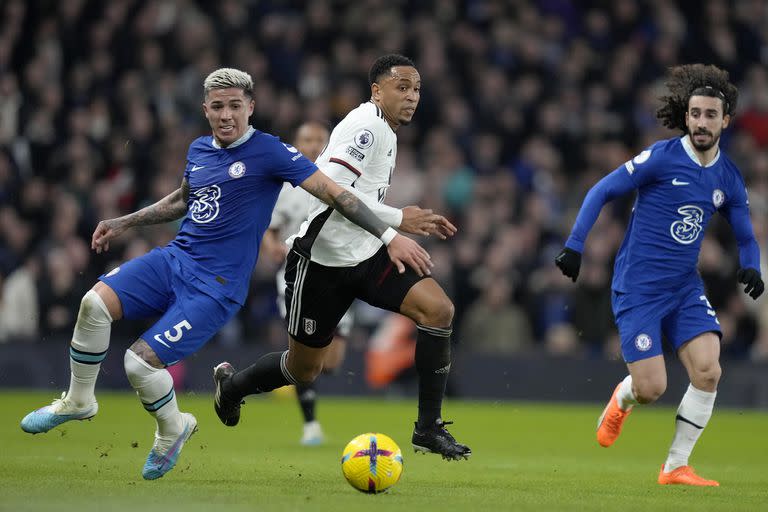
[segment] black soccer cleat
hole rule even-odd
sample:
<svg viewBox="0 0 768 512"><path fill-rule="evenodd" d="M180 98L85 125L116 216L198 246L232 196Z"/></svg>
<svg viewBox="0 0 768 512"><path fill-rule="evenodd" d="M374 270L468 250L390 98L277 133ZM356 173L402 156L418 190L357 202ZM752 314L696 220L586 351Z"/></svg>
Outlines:
<svg viewBox="0 0 768 512"><path fill-rule="evenodd" d="M468 459L471 454L471 450L468 446L458 443L445 427L454 422L444 422L441 420L437 420L434 425L420 430L416 422L412 438L412 444L415 452L430 453L436 453L441 455L443 459L450 460Z"/></svg>
<svg viewBox="0 0 768 512"><path fill-rule="evenodd" d="M244 400L234 400L228 397L223 391L222 386L224 381L231 378L235 371L231 364L227 362L222 362L214 368L213 376L215 384L214 409L221 422L227 426L235 426L239 423L241 405L244 404Z"/></svg>

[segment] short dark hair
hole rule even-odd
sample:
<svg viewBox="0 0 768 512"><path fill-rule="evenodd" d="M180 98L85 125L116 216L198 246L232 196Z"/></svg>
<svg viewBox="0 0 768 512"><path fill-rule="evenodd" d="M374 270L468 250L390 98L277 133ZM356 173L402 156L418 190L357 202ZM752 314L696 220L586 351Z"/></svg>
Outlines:
<svg viewBox="0 0 768 512"><path fill-rule="evenodd" d="M405 56L398 54L389 54L380 57L374 62L369 71L369 85L371 85L379 80L382 75L389 74L392 67L399 66L406 66L415 67L414 62Z"/></svg>
<svg viewBox="0 0 768 512"><path fill-rule="evenodd" d="M738 88L730 82L728 72L713 65L690 64L670 68L666 84L669 91L669 95L661 97L662 106L657 110L657 117L662 120L663 125L671 129L679 129L686 133L685 116L691 96L697 95L721 98L723 105L723 115L731 115L735 114L738 98Z"/></svg>

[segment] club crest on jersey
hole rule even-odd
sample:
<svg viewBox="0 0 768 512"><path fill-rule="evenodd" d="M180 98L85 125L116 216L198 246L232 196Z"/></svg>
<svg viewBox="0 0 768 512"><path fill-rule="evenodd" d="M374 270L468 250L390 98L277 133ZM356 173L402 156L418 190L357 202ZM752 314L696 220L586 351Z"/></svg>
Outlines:
<svg viewBox="0 0 768 512"><path fill-rule="evenodd" d="M640 333L635 339L635 345L637 349L644 352L649 350L652 345L652 340L650 336L644 333Z"/></svg>
<svg viewBox="0 0 768 512"><path fill-rule="evenodd" d="M303 327L306 334L310 335L315 333L316 327L316 321L312 319L307 318L303 318Z"/></svg>
<svg viewBox="0 0 768 512"><path fill-rule="evenodd" d="M670 226L670 235L678 242L687 245L695 242L702 230L702 224L704 217L703 210L697 206L691 205L686 205L679 208L677 212L683 216L683 218L674 222Z"/></svg>
<svg viewBox="0 0 768 512"><path fill-rule="evenodd" d="M715 208L719 208L723 205L725 197L723 191L719 189L715 189L713 192L712 199Z"/></svg>
<svg viewBox="0 0 768 512"><path fill-rule="evenodd" d="M363 129L355 135L354 140L355 145L361 149L367 149L373 145L374 139L373 133L366 129Z"/></svg>
<svg viewBox="0 0 768 512"><path fill-rule="evenodd" d="M218 200L221 196L221 191L217 184L209 187L205 187L194 191L192 194L195 198L189 210L189 214L194 222L202 224L213 221L218 215L220 209Z"/></svg>
<svg viewBox="0 0 768 512"><path fill-rule="evenodd" d="M231 164L229 168L228 173L232 178L239 178L244 175L246 171L246 167L244 163L240 161L238 161L232 164Z"/></svg>

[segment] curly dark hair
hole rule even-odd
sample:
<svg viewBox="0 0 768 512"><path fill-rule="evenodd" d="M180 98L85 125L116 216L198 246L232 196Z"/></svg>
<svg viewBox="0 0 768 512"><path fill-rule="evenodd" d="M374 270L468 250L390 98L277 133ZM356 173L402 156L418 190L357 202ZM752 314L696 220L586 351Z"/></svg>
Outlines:
<svg viewBox="0 0 768 512"><path fill-rule="evenodd" d="M656 113L657 117L662 120L663 125L671 129L679 129L686 133L685 115L691 96L696 95L715 97L719 98L723 101L724 113L732 116L735 113L738 99L738 90L736 86L729 82L729 73L713 65L693 64L670 67L666 84L670 95L660 97L662 105Z"/></svg>
<svg viewBox="0 0 768 512"><path fill-rule="evenodd" d="M369 72L369 86L376 82L383 75L389 73L392 67L399 66L406 66L415 67L415 65L411 59L399 54L389 54L380 57L374 62Z"/></svg>

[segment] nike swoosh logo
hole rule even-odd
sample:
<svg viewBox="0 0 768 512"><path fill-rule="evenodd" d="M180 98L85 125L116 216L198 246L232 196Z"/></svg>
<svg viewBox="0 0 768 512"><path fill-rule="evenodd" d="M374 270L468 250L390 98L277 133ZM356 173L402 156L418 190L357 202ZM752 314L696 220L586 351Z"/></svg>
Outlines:
<svg viewBox="0 0 768 512"><path fill-rule="evenodd" d="M161 339L159 334L155 334L154 337L155 340L164 346L170 349L170 346Z"/></svg>
<svg viewBox="0 0 768 512"><path fill-rule="evenodd" d="M201 166L193 165L193 166L190 170L190 172L195 172L195 171L203 168L206 166Z"/></svg>
<svg viewBox="0 0 768 512"><path fill-rule="evenodd" d="M672 185L679 186L691 184L688 182L680 181L676 178L675 177L672 181Z"/></svg>

